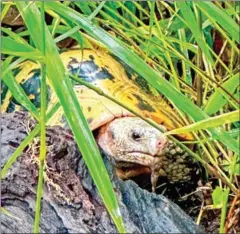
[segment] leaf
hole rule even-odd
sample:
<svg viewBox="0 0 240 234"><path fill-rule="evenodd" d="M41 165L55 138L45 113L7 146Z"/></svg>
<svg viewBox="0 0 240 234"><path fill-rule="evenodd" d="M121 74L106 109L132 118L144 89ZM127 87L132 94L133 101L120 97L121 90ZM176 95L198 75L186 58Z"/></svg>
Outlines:
<svg viewBox="0 0 240 234"><path fill-rule="evenodd" d="M10 4L2 4L1 8L2 6L1 13L1 22L3 22L4 18L7 14L11 6Z"/></svg>
<svg viewBox="0 0 240 234"><path fill-rule="evenodd" d="M207 15L210 20L216 22L221 25L226 32L235 40L239 43L240 43L239 25L226 13L220 8L215 4L211 2L205 1L196 1L195 4Z"/></svg>
<svg viewBox="0 0 240 234"><path fill-rule="evenodd" d="M27 42L18 34L17 34L8 28L1 28L2 32L3 32L13 39L13 40L22 44L24 44L28 47L29 47L29 43L28 45Z"/></svg>
<svg viewBox="0 0 240 234"><path fill-rule="evenodd" d="M213 60L206 43L204 39L203 33L200 30L200 28L196 20L193 12L191 8L189 7L188 2L184 1L180 1L177 3L181 11L186 24L189 28L202 51L208 59L211 64L213 64Z"/></svg>
<svg viewBox="0 0 240 234"><path fill-rule="evenodd" d="M100 2L100 3L96 9L91 13L92 14L88 16L88 19L91 20L95 17L96 17L96 16L102 8L106 2L107 1L104 1Z"/></svg>
<svg viewBox="0 0 240 234"><path fill-rule="evenodd" d="M240 136L240 128L234 128L236 129L229 130L228 133L231 137L236 138Z"/></svg>
<svg viewBox="0 0 240 234"><path fill-rule="evenodd" d="M233 172L233 175L238 176L240 175L240 159L238 159L238 162L236 162ZM231 173L231 165L227 160L223 160L222 165L224 169L230 173Z"/></svg>
<svg viewBox="0 0 240 234"><path fill-rule="evenodd" d="M43 57L41 52L27 44L23 43L19 43L19 42L4 36L1 36L2 44L1 51L3 54L7 54L16 56L20 56L26 58L33 59L31 60L43 61Z"/></svg>
<svg viewBox="0 0 240 234"><path fill-rule="evenodd" d="M39 118L39 114L37 109L32 102L31 102L26 94L20 84L18 84L16 80L13 76L12 71L5 72L5 70L7 70L10 60L9 62L8 59L4 61L2 65L2 74L4 74L2 78L3 81L7 86L11 92L13 97L15 98L17 102L21 103L21 105L27 109L38 121ZM3 110L5 105L7 104L3 103L2 108ZM3 101L7 101L9 100L5 100Z"/></svg>
<svg viewBox="0 0 240 234"><path fill-rule="evenodd" d="M53 87L64 110L65 116L72 131L79 148L101 196L109 212L119 231L120 232L125 232L125 229L122 220L116 197L112 187L111 182L92 133L84 116L80 107L79 102L73 90L72 85L60 57L56 46L48 29L45 24L44 30L45 29L46 42L45 47L46 56L45 56L47 76L51 82ZM34 43L40 51L43 47L42 37L38 37L42 32L40 12L34 2L27 8L27 2L19 1L15 3L20 11Z"/></svg>
<svg viewBox="0 0 240 234"><path fill-rule="evenodd" d="M89 2L85 1L81 1L77 2L79 1L74 1L74 4L80 8L82 12L86 15L90 15L92 12L89 6Z"/></svg>
<svg viewBox="0 0 240 234"><path fill-rule="evenodd" d="M205 107L205 112L210 115L214 114L218 111L228 102L229 96L225 94L225 96L223 93L221 89L219 88L217 88L213 94L210 97ZM238 71L238 73L234 75L222 84L221 86L231 94L233 94L238 86L240 85L240 81L239 78L240 74Z"/></svg>
<svg viewBox="0 0 240 234"><path fill-rule="evenodd" d="M233 174L237 176L240 176L240 160L236 163L235 168Z"/></svg>
<svg viewBox="0 0 240 234"><path fill-rule="evenodd" d="M91 23L90 21L77 12L64 6L58 2L46 2L46 7L47 7L61 15L64 19L65 18L71 19L71 21L77 24L82 26L83 29L93 37L101 42L108 47L111 52L131 67L135 71L139 74L145 79L155 88L161 93L174 103L177 107L186 113L192 118L196 121L199 121L210 117L198 107L191 102L188 98L181 93L173 86L169 82L164 79L154 70L149 66L140 58L134 53L123 45L123 43L119 43L118 40L113 37L100 28ZM220 141L224 144L230 149L238 153L239 146L238 142L229 136L224 130L214 129L208 130L211 132L214 138Z"/></svg>
<svg viewBox="0 0 240 234"><path fill-rule="evenodd" d="M228 197L228 191L226 189L220 188L218 185L214 190L212 194L213 204L214 207L217 208L222 207L223 203L226 198L227 195Z"/></svg>
<svg viewBox="0 0 240 234"><path fill-rule="evenodd" d="M204 120L200 121L190 125L180 128L175 129L171 131L166 132L165 135L177 134L189 132L199 130L211 128L215 127L229 123L235 122L239 121L239 111L237 110L232 112L224 114L214 117Z"/></svg>

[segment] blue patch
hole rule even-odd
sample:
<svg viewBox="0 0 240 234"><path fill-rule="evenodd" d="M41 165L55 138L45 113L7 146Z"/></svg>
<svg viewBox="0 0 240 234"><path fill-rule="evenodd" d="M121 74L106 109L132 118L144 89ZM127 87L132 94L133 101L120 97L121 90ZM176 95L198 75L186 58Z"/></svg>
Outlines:
<svg viewBox="0 0 240 234"><path fill-rule="evenodd" d="M97 66L93 60L89 60L85 61L79 63L76 59L72 58L72 59L68 66L69 71L74 75L76 75L83 79L84 81L89 82L91 83L97 81L95 80L99 80L108 79L113 80L114 78L111 73L110 74L106 68L101 68L100 70L99 66Z"/></svg>
<svg viewBox="0 0 240 234"><path fill-rule="evenodd" d="M29 98L30 95L34 95L34 98L29 100L37 107L35 108L40 108L40 101L41 95L39 91L40 90L41 70L39 69L35 69L30 72L33 73L31 77L26 80L25 82L21 83L21 85L24 91ZM14 98L13 97L9 105L7 112L11 112L14 111L17 105L20 105L18 101ZM50 87L47 87L47 99L49 102L50 96ZM26 110L23 106L21 109Z"/></svg>
<svg viewBox="0 0 240 234"><path fill-rule="evenodd" d="M31 100L36 107L39 108L40 108L40 92L38 90L40 89L40 85L41 73L40 69L36 69L32 71L33 73L33 75L23 83L21 85L27 95L27 96L31 95L31 94L35 96L35 98Z"/></svg>

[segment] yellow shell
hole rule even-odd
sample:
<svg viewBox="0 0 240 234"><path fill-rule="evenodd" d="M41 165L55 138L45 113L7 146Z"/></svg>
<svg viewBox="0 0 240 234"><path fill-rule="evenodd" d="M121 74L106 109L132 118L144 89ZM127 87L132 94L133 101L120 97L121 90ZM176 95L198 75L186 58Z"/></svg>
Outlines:
<svg viewBox="0 0 240 234"><path fill-rule="evenodd" d="M81 78L99 88L105 93L117 100L123 103L136 112L145 117L153 120L157 123L163 125L169 130L178 128L184 125L183 122L175 110L162 98L158 92L148 85L145 80L129 70L119 62L106 52L102 50L98 51L87 49L83 50L70 50L61 54L62 61L68 70L79 74ZM74 84L74 89L84 114L89 123L91 129L93 130L101 126L115 118L132 114L115 103L84 86ZM21 65L21 69L16 78L18 82L22 84L23 82L32 77L35 70L39 69L39 65L32 62L26 62ZM50 119L49 124L51 125L55 125L63 121L63 110L61 109ZM56 104L57 98L54 92L52 90L49 104L48 105L49 108ZM193 139L192 135L187 133L178 137L187 140ZM4 107L6 110L7 104L5 101ZM35 97L35 94L31 94L31 97Z"/></svg>

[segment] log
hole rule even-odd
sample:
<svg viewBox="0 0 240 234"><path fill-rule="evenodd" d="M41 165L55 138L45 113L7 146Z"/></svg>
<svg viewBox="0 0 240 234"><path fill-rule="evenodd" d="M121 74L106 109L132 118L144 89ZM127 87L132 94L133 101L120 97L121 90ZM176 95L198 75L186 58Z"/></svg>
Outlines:
<svg viewBox="0 0 240 234"><path fill-rule="evenodd" d="M47 128L47 160L44 175L45 182L42 201L42 207L40 227L40 233L117 233L116 228L109 215L100 197L92 179L70 131L59 126L55 126ZM123 218L127 233L204 233L203 229L194 223L192 219L182 210L175 204L163 196L152 193L140 188L134 181L123 181L116 176L115 171L107 157L103 154L103 159L109 173L117 196L120 209ZM38 166L39 140L37 137L24 151L18 159L8 171L6 175L2 180L1 201L2 206L8 213L2 212L1 217L1 227L3 233L31 233L33 229L36 194L36 189L38 177ZM2 168L15 150L28 134L28 127L33 128L34 123L25 112L15 112L13 113L3 113L1 120L1 132L2 136L1 143L2 144L1 151L2 158L1 163Z"/></svg>

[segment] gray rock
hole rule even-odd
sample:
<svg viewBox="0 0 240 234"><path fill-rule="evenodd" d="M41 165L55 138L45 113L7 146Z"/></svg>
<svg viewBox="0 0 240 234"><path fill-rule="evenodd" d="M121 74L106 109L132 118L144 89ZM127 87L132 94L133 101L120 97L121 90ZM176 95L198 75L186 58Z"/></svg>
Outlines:
<svg viewBox="0 0 240 234"><path fill-rule="evenodd" d="M116 233L117 231L107 212L75 143L71 134L69 131L60 127L52 127L47 130L47 145L50 150L47 154L47 166L48 170L45 173L45 182L42 204L42 209L40 227L40 233ZM133 181L123 181L117 178L114 172L114 169L106 156L102 156L109 172L117 195L121 213L128 233L203 233L202 229L192 221L190 217L175 204L163 196L154 194L142 189ZM4 213L1 214L1 224L2 232L7 233L32 233L33 229L38 169L36 158L38 154L38 141L34 142L31 147L26 148L22 154L10 169L2 181L2 193L1 199L2 207L12 215L10 216ZM1 121L2 146L1 151L2 158L1 163L2 168L16 148L27 135L26 126L29 121L26 113L19 112L8 114L3 114Z"/></svg>

